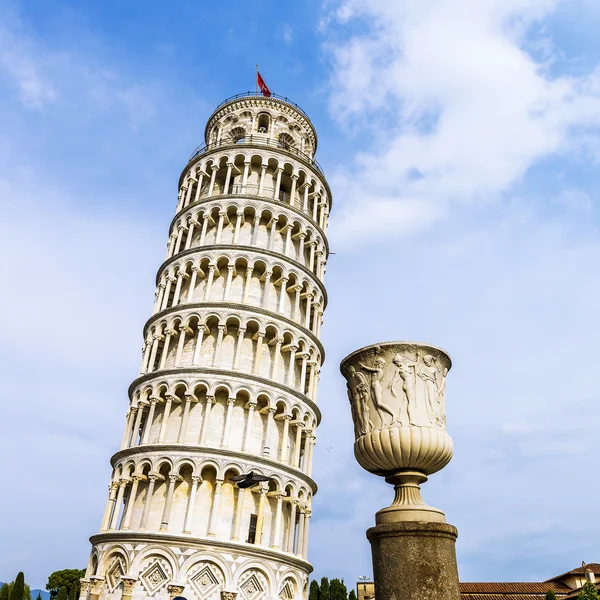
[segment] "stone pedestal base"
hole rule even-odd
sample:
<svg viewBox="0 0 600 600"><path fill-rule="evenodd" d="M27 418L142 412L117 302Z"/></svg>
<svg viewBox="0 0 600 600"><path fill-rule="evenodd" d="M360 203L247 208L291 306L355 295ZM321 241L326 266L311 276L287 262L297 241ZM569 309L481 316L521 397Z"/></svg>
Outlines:
<svg viewBox="0 0 600 600"><path fill-rule="evenodd" d="M376 600L460 600L460 593L455 548L457 530L453 525L431 522L399 522L378 525L367 530L367 536L372 548L373 571L375 587Z"/></svg>

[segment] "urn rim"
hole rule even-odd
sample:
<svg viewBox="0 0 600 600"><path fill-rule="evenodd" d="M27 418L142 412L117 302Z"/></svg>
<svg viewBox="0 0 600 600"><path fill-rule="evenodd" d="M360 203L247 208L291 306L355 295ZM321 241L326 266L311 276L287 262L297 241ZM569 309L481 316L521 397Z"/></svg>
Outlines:
<svg viewBox="0 0 600 600"><path fill-rule="evenodd" d="M351 358L365 351L378 347L392 347L398 345L407 345L418 346L422 348L430 348L435 350L444 354L448 360L448 369L450 370L452 366L452 361L448 352L442 348L438 346L424 342L404 340L398 340L394 341L389 341L369 344L354 351L349 354L340 361L340 372L344 375L343 367Z"/></svg>

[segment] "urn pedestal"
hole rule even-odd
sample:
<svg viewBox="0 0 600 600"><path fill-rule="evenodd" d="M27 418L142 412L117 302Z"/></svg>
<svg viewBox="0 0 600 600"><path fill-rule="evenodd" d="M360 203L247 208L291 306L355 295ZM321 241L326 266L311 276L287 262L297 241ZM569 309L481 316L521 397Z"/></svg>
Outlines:
<svg viewBox="0 0 600 600"><path fill-rule="evenodd" d="M439 509L426 505L421 496L420 486L431 475L447 465L453 455L453 443L446 430L446 378L451 367L450 357L440 348L420 343L402 342L386 342L365 347L347 356L341 363L341 370L346 380L355 433L354 453L359 464L371 473L385 477L385 481L395 486L395 498L391 505L376 512L376 526L366 531L372 550L376 600L458 600L460 596L455 550L456 528L445 523L445 514Z"/></svg>

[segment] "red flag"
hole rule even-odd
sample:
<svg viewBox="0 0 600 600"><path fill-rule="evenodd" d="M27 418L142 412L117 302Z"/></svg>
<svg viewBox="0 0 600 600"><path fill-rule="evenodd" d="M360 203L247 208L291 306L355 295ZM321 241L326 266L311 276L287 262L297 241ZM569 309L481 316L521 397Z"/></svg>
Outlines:
<svg viewBox="0 0 600 600"><path fill-rule="evenodd" d="M264 96L269 97L271 96L271 92L258 71L257 72L257 84L261 91L263 95Z"/></svg>

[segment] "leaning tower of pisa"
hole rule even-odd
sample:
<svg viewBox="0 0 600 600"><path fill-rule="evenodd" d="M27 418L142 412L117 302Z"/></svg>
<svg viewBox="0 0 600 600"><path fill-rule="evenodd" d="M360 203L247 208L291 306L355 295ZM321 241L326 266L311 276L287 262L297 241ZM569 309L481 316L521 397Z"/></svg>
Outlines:
<svg viewBox="0 0 600 600"><path fill-rule="evenodd" d="M205 143L193 153L181 174L175 216L170 224L166 258L158 271L154 309L145 326L141 371L129 388L130 403L120 450L111 459L113 470L106 507L99 532L91 537L92 549L80 600L139 600L150 598L165 600L181 595L190 600L289 600L306 598L310 566L307 557L311 503L317 486L311 477L315 433L320 417L317 401L318 374L325 355L319 337L326 297L323 281L328 248L325 235L332 193L315 158L317 135L305 112L285 98L248 94L227 99L212 113L205 128ZM231 479L252 472L266 480L248 487Z"/></svg>

